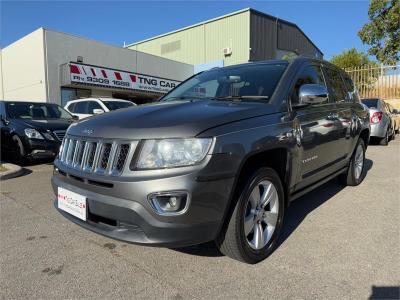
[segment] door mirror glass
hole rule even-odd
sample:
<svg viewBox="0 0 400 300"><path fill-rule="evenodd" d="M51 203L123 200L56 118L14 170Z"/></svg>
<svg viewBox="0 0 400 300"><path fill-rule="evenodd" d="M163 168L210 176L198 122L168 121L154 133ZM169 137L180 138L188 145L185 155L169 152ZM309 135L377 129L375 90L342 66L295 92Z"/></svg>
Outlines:
<svg viewBox="0 0 400 300"><path fill-rule="evenodd" d="M102 109L96 108L98 109L93 109L93 114L100 114L104 113L104 110Z"/></svg>
<svg viewBox="0 0 400 300"><path fill-rule="evenodd" d="M325 86L318 84L305 84L300 87L299 94L299 100L300 104L319 104L327 101L328 99L328 92Z"/></svg>

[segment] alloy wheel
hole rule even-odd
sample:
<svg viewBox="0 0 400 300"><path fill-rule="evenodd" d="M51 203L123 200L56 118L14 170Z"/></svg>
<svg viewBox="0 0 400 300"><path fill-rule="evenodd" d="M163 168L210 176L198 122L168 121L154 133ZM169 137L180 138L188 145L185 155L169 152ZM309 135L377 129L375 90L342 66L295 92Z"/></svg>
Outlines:
<svg viewBox="0 0 400 300"><path fill-rule="evenodd" d="M255 250L259 250L266 246L270 240L274 232L278 220L279 208L279 200L277 191L273 183L267 180L263 180L254 187L248 199L244 215L244 232L248 245Z"/></svg>
<svg viewBox="0 0 400 300"><path fill-rule="evenodd" d="M364 162L364 152L363 148L361 144L359 144L356 150L354 161L354 175L356 180L358 180L360 177L362 173Z"/></svg>

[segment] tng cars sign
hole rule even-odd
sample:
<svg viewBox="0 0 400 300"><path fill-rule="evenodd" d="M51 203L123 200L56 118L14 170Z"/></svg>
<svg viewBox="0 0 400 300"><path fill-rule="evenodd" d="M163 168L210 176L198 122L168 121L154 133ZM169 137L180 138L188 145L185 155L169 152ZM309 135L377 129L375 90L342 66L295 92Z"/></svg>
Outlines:
<svg viewBox="0 0 400 300"><path fill-rule="evenodd" d="M69 63L67 66L71 83L93 85L98 86L122 89L139 90L161 93L165 93L169 91L180 83L179 81L170 80L161 78L148 76L140 74L127 72L95 66L76 63Z"/></svg>

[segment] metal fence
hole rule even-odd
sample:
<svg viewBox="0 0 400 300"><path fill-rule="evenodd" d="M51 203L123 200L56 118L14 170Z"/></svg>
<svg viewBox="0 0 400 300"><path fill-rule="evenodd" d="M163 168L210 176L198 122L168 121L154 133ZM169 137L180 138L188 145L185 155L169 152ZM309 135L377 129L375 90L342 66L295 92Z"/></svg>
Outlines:
<svg viewBox="0 0 400 300"><path fill-rule="evenodd" d="M349 74L357 88L361 98L378 97L384 99L400 99L400 65L396 65L394 66L379 66L363 67L352 69L346 69L346 72Z"/></svg>

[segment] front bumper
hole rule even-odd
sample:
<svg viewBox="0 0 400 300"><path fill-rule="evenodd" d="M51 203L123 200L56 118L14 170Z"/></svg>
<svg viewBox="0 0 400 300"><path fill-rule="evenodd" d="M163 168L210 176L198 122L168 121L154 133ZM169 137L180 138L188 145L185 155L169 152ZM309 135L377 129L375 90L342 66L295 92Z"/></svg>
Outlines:
<svg viewBox="0 0 400 300"><path fill-rule="evenodd" d="M53 203L61 214L73 222L85 228L108 237L132 243L168 247L179 247L197 244L209 241L216 238L221 226L229 199L235 176L220 176L220 178L212 177L212 180L206 180L201 171L194 171L164 178L151 179L139 178L126 178L102 176L93 177L89 174L82 177L82 173L69 168L60 171L55 171L52 180L53 189L56 194L59 186L87 197L87 222L58 209L57 200ZM189 208L184 214L171 216L159 215L154 211L147 198L149 194L158 192L184 190L190 194L191 199Z"/></svg>
<svg viewBox="0 0 400 300"><path fill-rule="evenodd" d="M47 158L55 157L58 153L61 143L62 142L45 140L33 139L26 138L23 142L24 144L25 155L34 159Z"/></svg>

